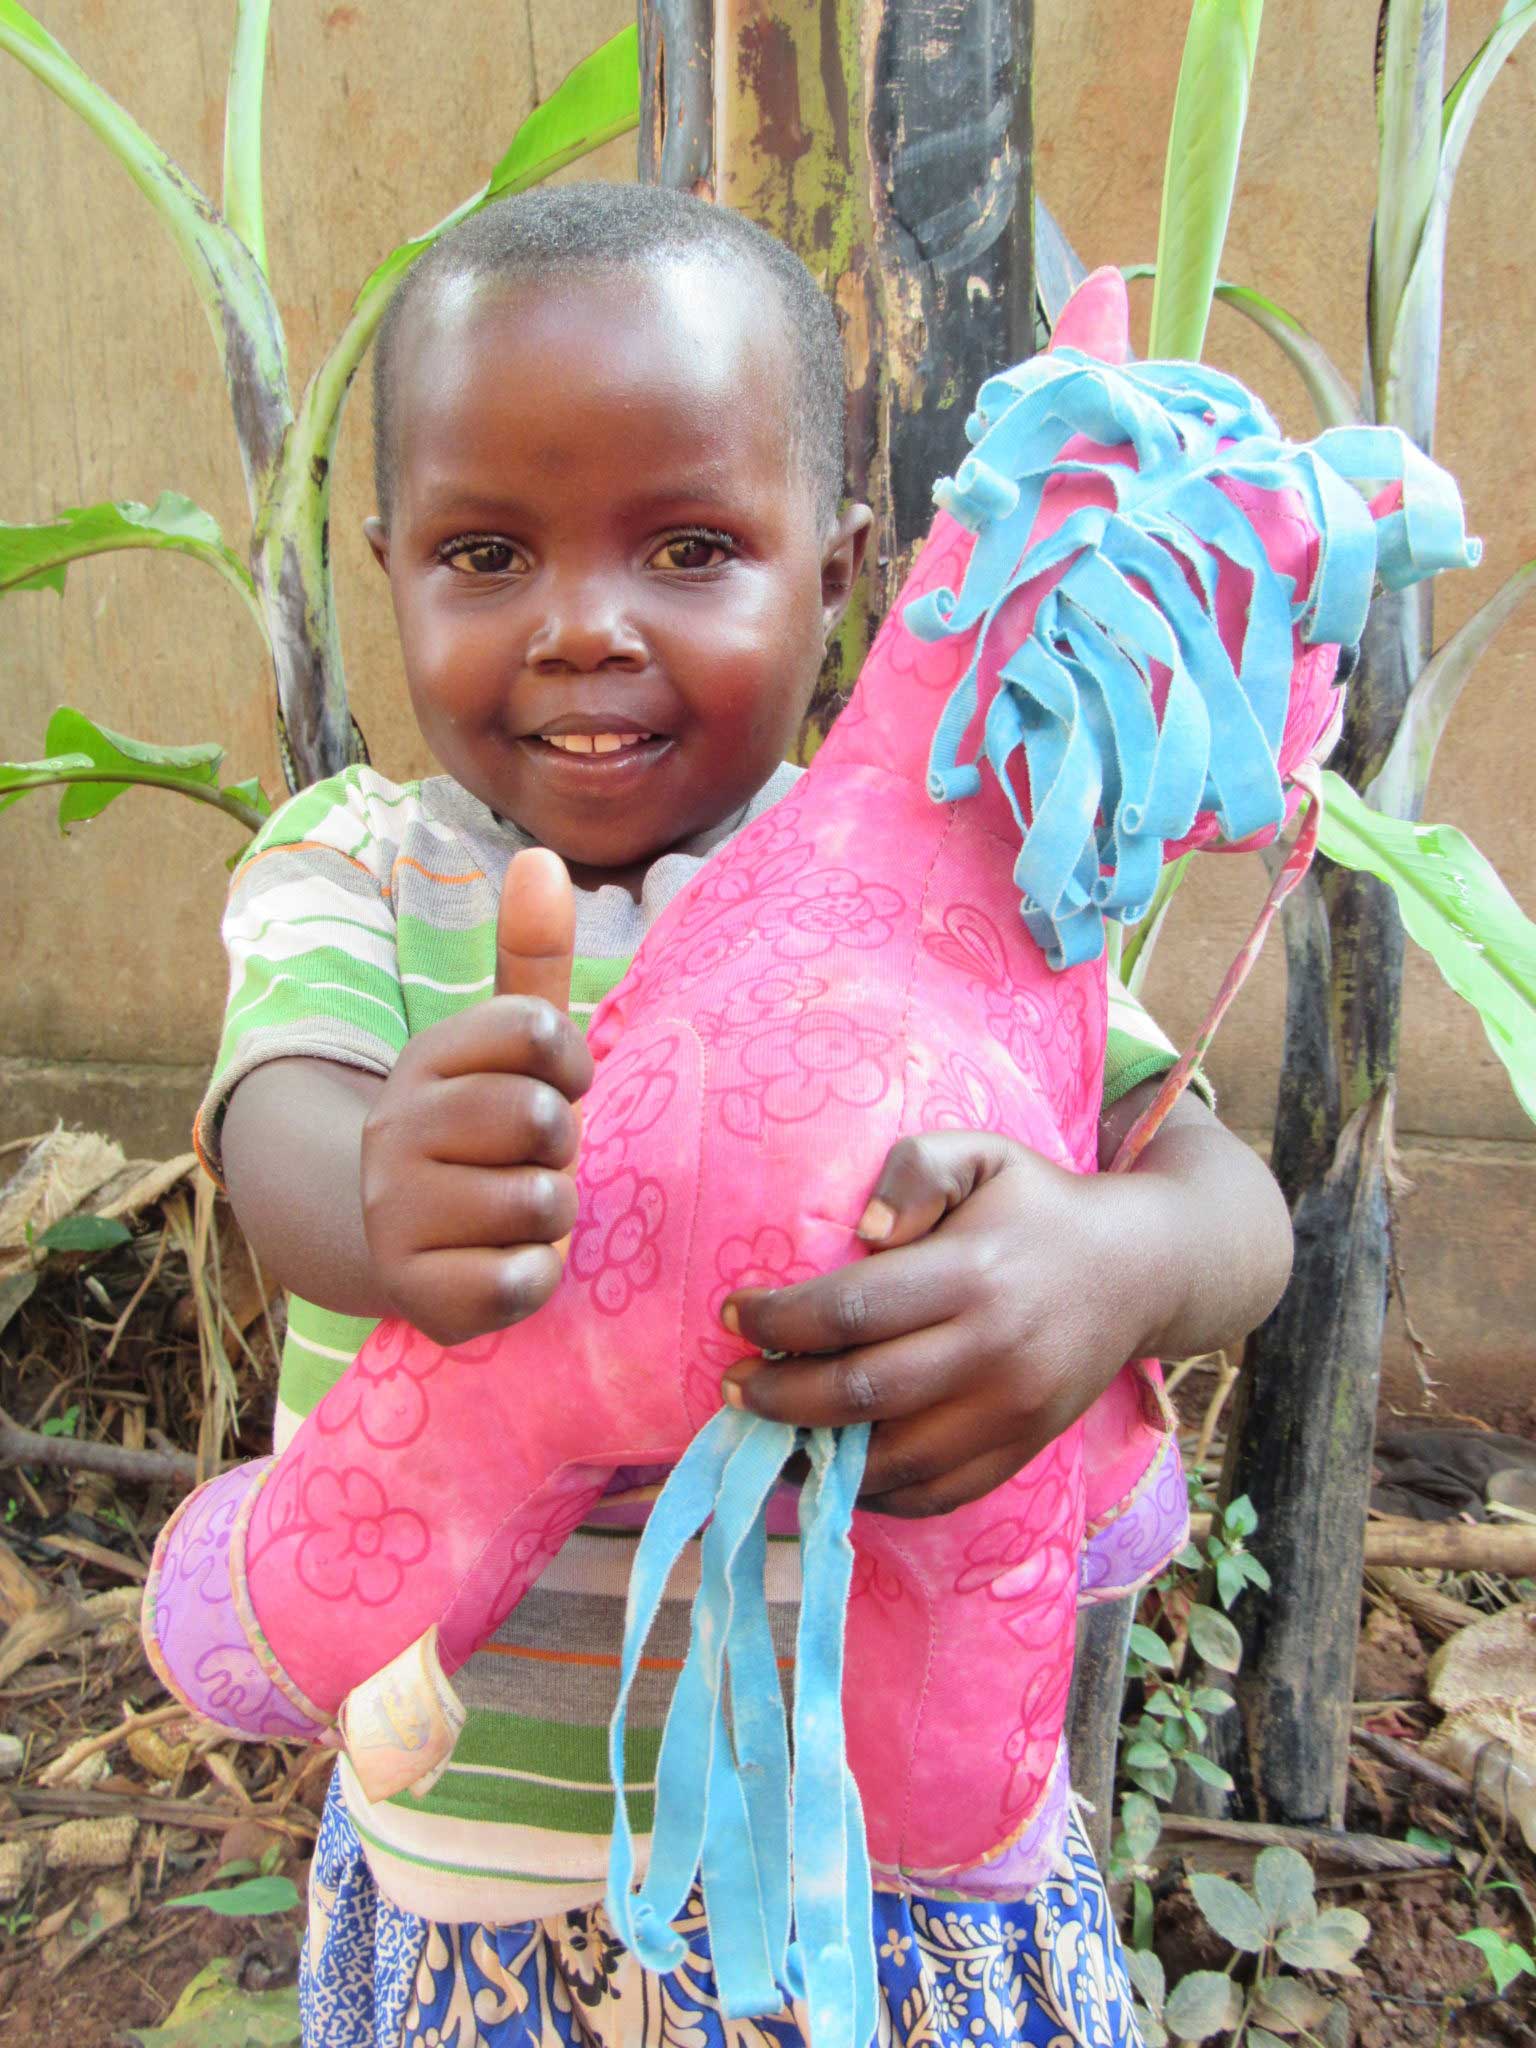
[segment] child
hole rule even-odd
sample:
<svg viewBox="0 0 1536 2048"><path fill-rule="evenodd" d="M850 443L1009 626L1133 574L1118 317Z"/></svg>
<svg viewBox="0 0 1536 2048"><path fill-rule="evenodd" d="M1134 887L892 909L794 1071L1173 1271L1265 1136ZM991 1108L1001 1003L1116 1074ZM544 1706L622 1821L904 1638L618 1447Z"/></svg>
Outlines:
<svg viewBox="0 0 1536 2048"><path fill-rule="evenodd" d="M390 585L418 725L446 774L403 788L361 769L301 794L270 823L238 872L226 925L233 977L225 1039L198 1133L264 1263L294 1290L280 1396L280 1437L319 1399L384 1313L456 1343L529 1315L553 1292L574 1210L575 1103L591 1078L578 1018L616 982L654 918L706 856L792 786L784 760L861 562L870 514L841 504L841 357L832 316L796 258L734 216L664 191L570 186L490 207L440 243L410 274L379 339L375 422L379 512L368 533ZM1128 1357L1228 1343L1268 1311L1284 1283L1290 1239L1283 1206L1262 1168L1198 1103L1184 1103L1126 1178L1079 1178L986 1133L939 1133L896 1147L876 1183L865 1227L880 1254L849 1275L731 1296L723 1320L777 1360L730 1376L747 1408L805 1425L874 1421L863 1505L900 1516L941 1512L993 1489L1085 1410ZM366 2044L799 2042L797 2017L728 2021L717 2011L703 1911L689 1907L689 1960L668 1979L649 1977L616 1945L601 1908L608 1824L603 1732L611 1709L631 1535L656 1475L635 1471L455 1681L472 1715L447 1773L429 1794L348 1809L333 1786L314 1866L304 1974L305 2039L319 2048ZM1104 1889L1076 1833L1067 1867L1022 1903L1000 1909L876 1895L883 2041L1136 2040ZM524 908L502 885L512 854L532 845L559 853L577 885L576 961L530 961ZM1105 1161L1168 1055L1124 1004L1106 1078ZM670 1599L651 1643L651 1666L674 1667L686 1638L686 1599ZM630 1700L652 1754L669 1685ZM792 1548L769 1566L780 1618L794 1600Z"/></svg>

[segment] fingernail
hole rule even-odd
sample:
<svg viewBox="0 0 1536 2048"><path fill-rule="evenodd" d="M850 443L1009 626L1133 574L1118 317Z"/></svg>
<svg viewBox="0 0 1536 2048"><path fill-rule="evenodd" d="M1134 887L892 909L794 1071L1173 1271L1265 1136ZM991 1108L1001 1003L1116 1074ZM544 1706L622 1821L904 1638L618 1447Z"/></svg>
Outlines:
<svg viewBox="0 0 1536 2048"><path fill-rule="evenodd" d="M724 1328L733 1335L740 1336L740 1324L737 1306L732 1302L728 1301L722 1309L720 1319Z"/></svg>
<svg viewBox="0 0 1536 2048"><path fill-rule="evenodd" d="M872 1242L880 1242L889 1238L895 1226L896 1214L891 1206L879 1198L874 1198L868 1204L860 1220L857 1233L860 1238Z"/></svg>
<svg viewBox="0 0 1536 2048"><path fill-rule="evenodd" d="M741 1385L735 1380L727 1378L722 1381L721 1392L725 1404L736 1409L742 1409L745 1404Z"/></svg>

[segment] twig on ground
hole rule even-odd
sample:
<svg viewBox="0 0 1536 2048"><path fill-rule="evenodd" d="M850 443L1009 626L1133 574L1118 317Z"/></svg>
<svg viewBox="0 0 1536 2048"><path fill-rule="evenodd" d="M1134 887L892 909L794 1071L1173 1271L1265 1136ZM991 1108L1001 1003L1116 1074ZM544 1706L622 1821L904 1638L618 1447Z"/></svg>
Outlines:
<svg viewBox="0 0 1536 2048"><path fill-rule="evenodd" d="M308 1839L316 1835L318 1824L312 1814L301 1808L293 1815L278 1816L259 1805L239 1813L211 1809L194 1800L117 1794L88 1788L19 1788L13 1789L10 1796L21 1813L83 1814L91 1816L130 1814L142 1821L221 1833L252 1820L262 1821L277 1831Z"/></svg>
<svg viewBox="0 0 1536 2048"><path fill-rule="evenodd" d="M113 1747L138 1731L158 1728L176 1720L191 1720L188 1709L177 1701L140 1714L126 1714L120 1723L102 1733L77 1741L45 1767L39 1775L39 1784L44 1787L53 1785L64 1779L90 1756Z"/></svg>
<svg viewBox="0 0 1536 2048"><path fill-rule="evenodd" d="M50 1436L22 1428L0 1410L0 1466L39 1465L104 1473L120 1481L193 1485L197 1476L197 1462L191 1455L175 1450L131 1450L123 1446L65 1436Z"/></svg>
<svg viewBox="0 0 1536 2048"><path fill-rule="evenodd" d="M1426 1523L1402 1517L1368 1521L1365 1531L1365 1563L1372 1571L1385 1567L1439 1570L1448 1572L1487 1571L1506 1577L1536 1576L1536 1527L1492 1524ZM1199 1514L1191 1517L1191 1537L1198 1542L1211 1533L1212 1517ZM1470 1618L1484 1618L1475 1610L1468 1610Z"/></svg>
<svg viewBox="0 0 1536 2048"><path fill-rule="evenodd" d="M1449 1853L1369 1834L1170 1814L1163 1815L1163 1834L1178 1839L1207 1838L1255 1848L1286 1846L1360 1874L1430 1870L1450 1866L1453 1860Z"/></svg>
<svg viewBox="0 0 1536 2048"><path fill-rule="evenodd" d="M113 1327L100 1361L103 1368L110 1363L131 1318L159 1272L169 1240L169 1228L163 1224L153 1258L140 1283Z"/></svg>

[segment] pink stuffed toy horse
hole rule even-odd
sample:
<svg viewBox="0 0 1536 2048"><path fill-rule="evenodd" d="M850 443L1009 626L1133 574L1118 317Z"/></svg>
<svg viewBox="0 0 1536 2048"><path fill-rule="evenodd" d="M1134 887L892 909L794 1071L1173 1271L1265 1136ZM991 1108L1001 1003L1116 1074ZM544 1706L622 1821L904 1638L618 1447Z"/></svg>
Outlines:
<svg viewBox="0 0 1536 2048"><path fill-rule="evenodd" d="M720 1598L687 1689L704 1733L675 1739L674 1774L731 1789L732 1753L774 1777L782 1745L750 1724L755 1650L743 1575L792 1434L720 1409L720 1375L743 1351L720 1327L720 1303L739 1284L788 1284L862 1255L855 1228L884 1155L902 1134L954 1127L1003 1132L1074 1172L1094 1171L1106 1021L1103 918L1142 916L1163 860L1190 846L1274 835L1286 813L1284 778L1310 759L1335 719L1338 644L1357 640L1375 573L1399 583L1469 555L1449 481L1396 437L1361 428L1296 451L1232 381L1187 364L1127 364L1124 286L1099 272L1063 314L1052 353L984 386L966 458L833 734L792 793L715 856L659 920L590 1031L598 1075L585 1101L579 1213L561 1290L527 1323L448 1351L396 1321L383 1324L280 1457L222 1475L191 1498L160 1540L144 1626L156 1668L198 1710L252 1734L319 1733L336 1721L368 1795L388 1796L442 1768L458 1726L449 1676L493 1631L596 1503L618 1466L683 1463L671 1518L686 1536L713 1513L703 1568ZM1128 1368L1091 1413L987 1498L928 1522L852 1513L842 1721L876 1877L885 1884L1016 1898L1040 1880L1060 1847L1067 1793L1062 1740L1079 1591L1120 1592L1157 1569L1184 1538L1185 1488L1146 1362ZM855 1445L812 1444L802 1654L837 1689L840 1586L863 1435ZM666 1887L636 1912L622 1855L613 1910L646 1961L666 1961ZM834 1770L817 1797L850 1819L838 1868L858 1874L857 1803ZM1404 491L1376 527L1351 480L1401 478ZM813 1719L797 1726L796 1769L817 1769L832 1734ZM733 1665L733 1739L718 1732L721 1659ZM667 1854L691 1880L698 1832ZM638 1656L647 1596L640 1594L626 1657ZM812 1547L832 1588L812 1596Z"/></svg>

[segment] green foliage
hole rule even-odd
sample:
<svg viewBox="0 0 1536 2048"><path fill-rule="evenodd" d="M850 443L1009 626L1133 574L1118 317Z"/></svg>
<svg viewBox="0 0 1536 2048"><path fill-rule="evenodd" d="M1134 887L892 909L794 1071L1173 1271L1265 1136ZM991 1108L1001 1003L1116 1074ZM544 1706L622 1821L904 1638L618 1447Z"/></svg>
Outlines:
<svg viewBox="0 0 1536 2048"><path fill-rule="evenodd" d="M166 1902L162 1910L204 1908L222 1917L250 1917L280 1914L293 1910L300 1904L298 1891L290 1878L280 1875L267 1874L254 1876L242 1882L175 1898Z"/></svg>
<svg viewBox="0 0 1536 2048"><path fill-rule="evenodd" d="M221 1956L211 1962L188 1983L161 2027L128 2030L127 2038L144 2048L286 2048L300 2041L297 1987L250 1993L239 1988L237 1964Z"/></svg>
<svg viewBox="0 0 1536 2048"><path fill-rule="evenodd" d="M1416 824L1388 817L1370 807L1335 773L1323 775L1325 798L1319 849L1338 864L1373 874L1393 888L1406 930L1432 956L1449 986L1475 1006L1494 1051L1505 1065L1525 1112L1536 1119L1536 925L1523 913L1491 865L1461 832L1450 826Z"/></svg>
<svg viewBox="0 0 1536 2048"><path fill-rule="evenodd" d="M1159 232L1150 349L1155 358L1199 358L1229 217L1262 11L1262 0L1194 0L1185 43L1168 144Z"/></svg>
<svg viewBox="0 0 1536 2048"><path fill-rule="evenodd" d="M63 592L69 564L89 556L124 549L167 549L207 563L240 593L264 633L265 628L250 572L225 542L213 517L185 496L168 490L150 507L131 501L65 509L52 520L30 525L0 525L0 595L47 589Z"/></svg>
<svg viewBox="0 0 1536 2048"><path fill-rule="evenodd" d="M204 560L239 591L268 643L278 684L280 735L303 735L290 779L296 784L343 768L355 747L342 673L327 540L330 476L342 409L352 380L399 279L444 228L495 197L525 189L638 123L638 32L631 26L587 59L523 122L484 186L435 229L393 250L368 278L342 334L307 387L296 416L291 403L286 342L267 276L262 194L261 114L270 0L238 0L226 109L222 212L16 0L0 0L0 48L17 58L81 117L133 178L173 237L212 326L226 376L253 520L249 570L206 513L173 492L149 508L127 502L72 509L36 526L0 528L0 592L62 588L69 562L123 546L167 548ZM0 769L0 807L27 788L60 781L89 783L100 800L67 794L61 822L98 813L132 780L202 796L253 826L266 809L253 784L212 793L183 778L133 773L116 784L81 774L92 762L52 758ZM155 749L159 768L174 765Z"/></svg>
<svg viewBox="0 0 1536 2048"><path fill-rule="evenodd" d="M1536 1975L1536 1959L1526 1947L1494 1929L1478 1928L1458 1935L1457 1939L1476 1948L1483 1956L1486 1970L1500 1996L1522 1975Z"/></svg>
<svg viewBox="0 0 1536 2048"><path fill-rule="evenodd" d="M1170 2038L1195 2043L1223 2033L1230 2047L1269 2048L1281 2037L1312 2036L1328 2017L1330 2002L1315 1986L1285 1969L1358 1975L1353 1958L1370 1933L1363 1915L1345 1908L1318 1910L1313 1872L1303 1856L1288 1847L1270 1847L1257 1857L1252 1890L1221 1875L1197 1872L1189 1878L1189 1887L1208 1926L1236 1952L1234 1960L1253 1957L1251 1980L1241 1984L1230 1970L1193 1972L1167 1991L1161 1962L1148 1952L1128 1952L1128 1966L1144 2011L1138 2013L1149 2048L1158 2048Z"/></svg>
<svg viewBox="0 0 1536 2048"><path fill-rule="evenodd" d="M44 740L49 755L35 762L0 763L0 811L39 787L64 786L57 819L61 830L96 817L129 788L138 785L166 789L217 807L254 832L272 809L256 778L221 786L217 780L225 749L212 742L184 747L162 746L129 738L99 724L66 706L53 714Z"/></svg>
<svg viewBox="0 0 1536 2048"><path fill-rule="evenodd" d="M34 1243L37 1250L65 1252L100 1252L131 1241L132 1231L118 1219L86 1214L74 1214L61 1219L36 1236Z"/></svg>
<svg viewBox="0 0 1536 2048"><path fill-rule="evenodd" d="M1219 1671L1234 1672L1240 1661L1240 1645L1231 1623L1217 1610L1185 1598L1195 1575L1209 1568L1218 1578L1218 1596L1227 1606L1247 1584L1267 1586L1267 1574L1244 1546L1258 1524L1251 1502L1244 1497L1227 1504L1202 1546L1190 1544L1154 1587L1164 1616L1184 1612L1183 1644L1173 1642L1143 1621L1132 1622L1126 1673L1143 1694L1140 1715L1122 1725L1121 1772L1135 1790L1125 1794L1110 1863L1112 1878L1143 1874L1161 1833L1156 1803L1173 1798L1180 1766L1217 1789L1232 1790L1231 1775L1202 1752L1211 1720L1232 1710L1233 1696L1219 1687L1190 1682L1179 1668L1186 1647ZM1209 1496L1194 1488L1196 1504L1209 1505Z"/></svg>

